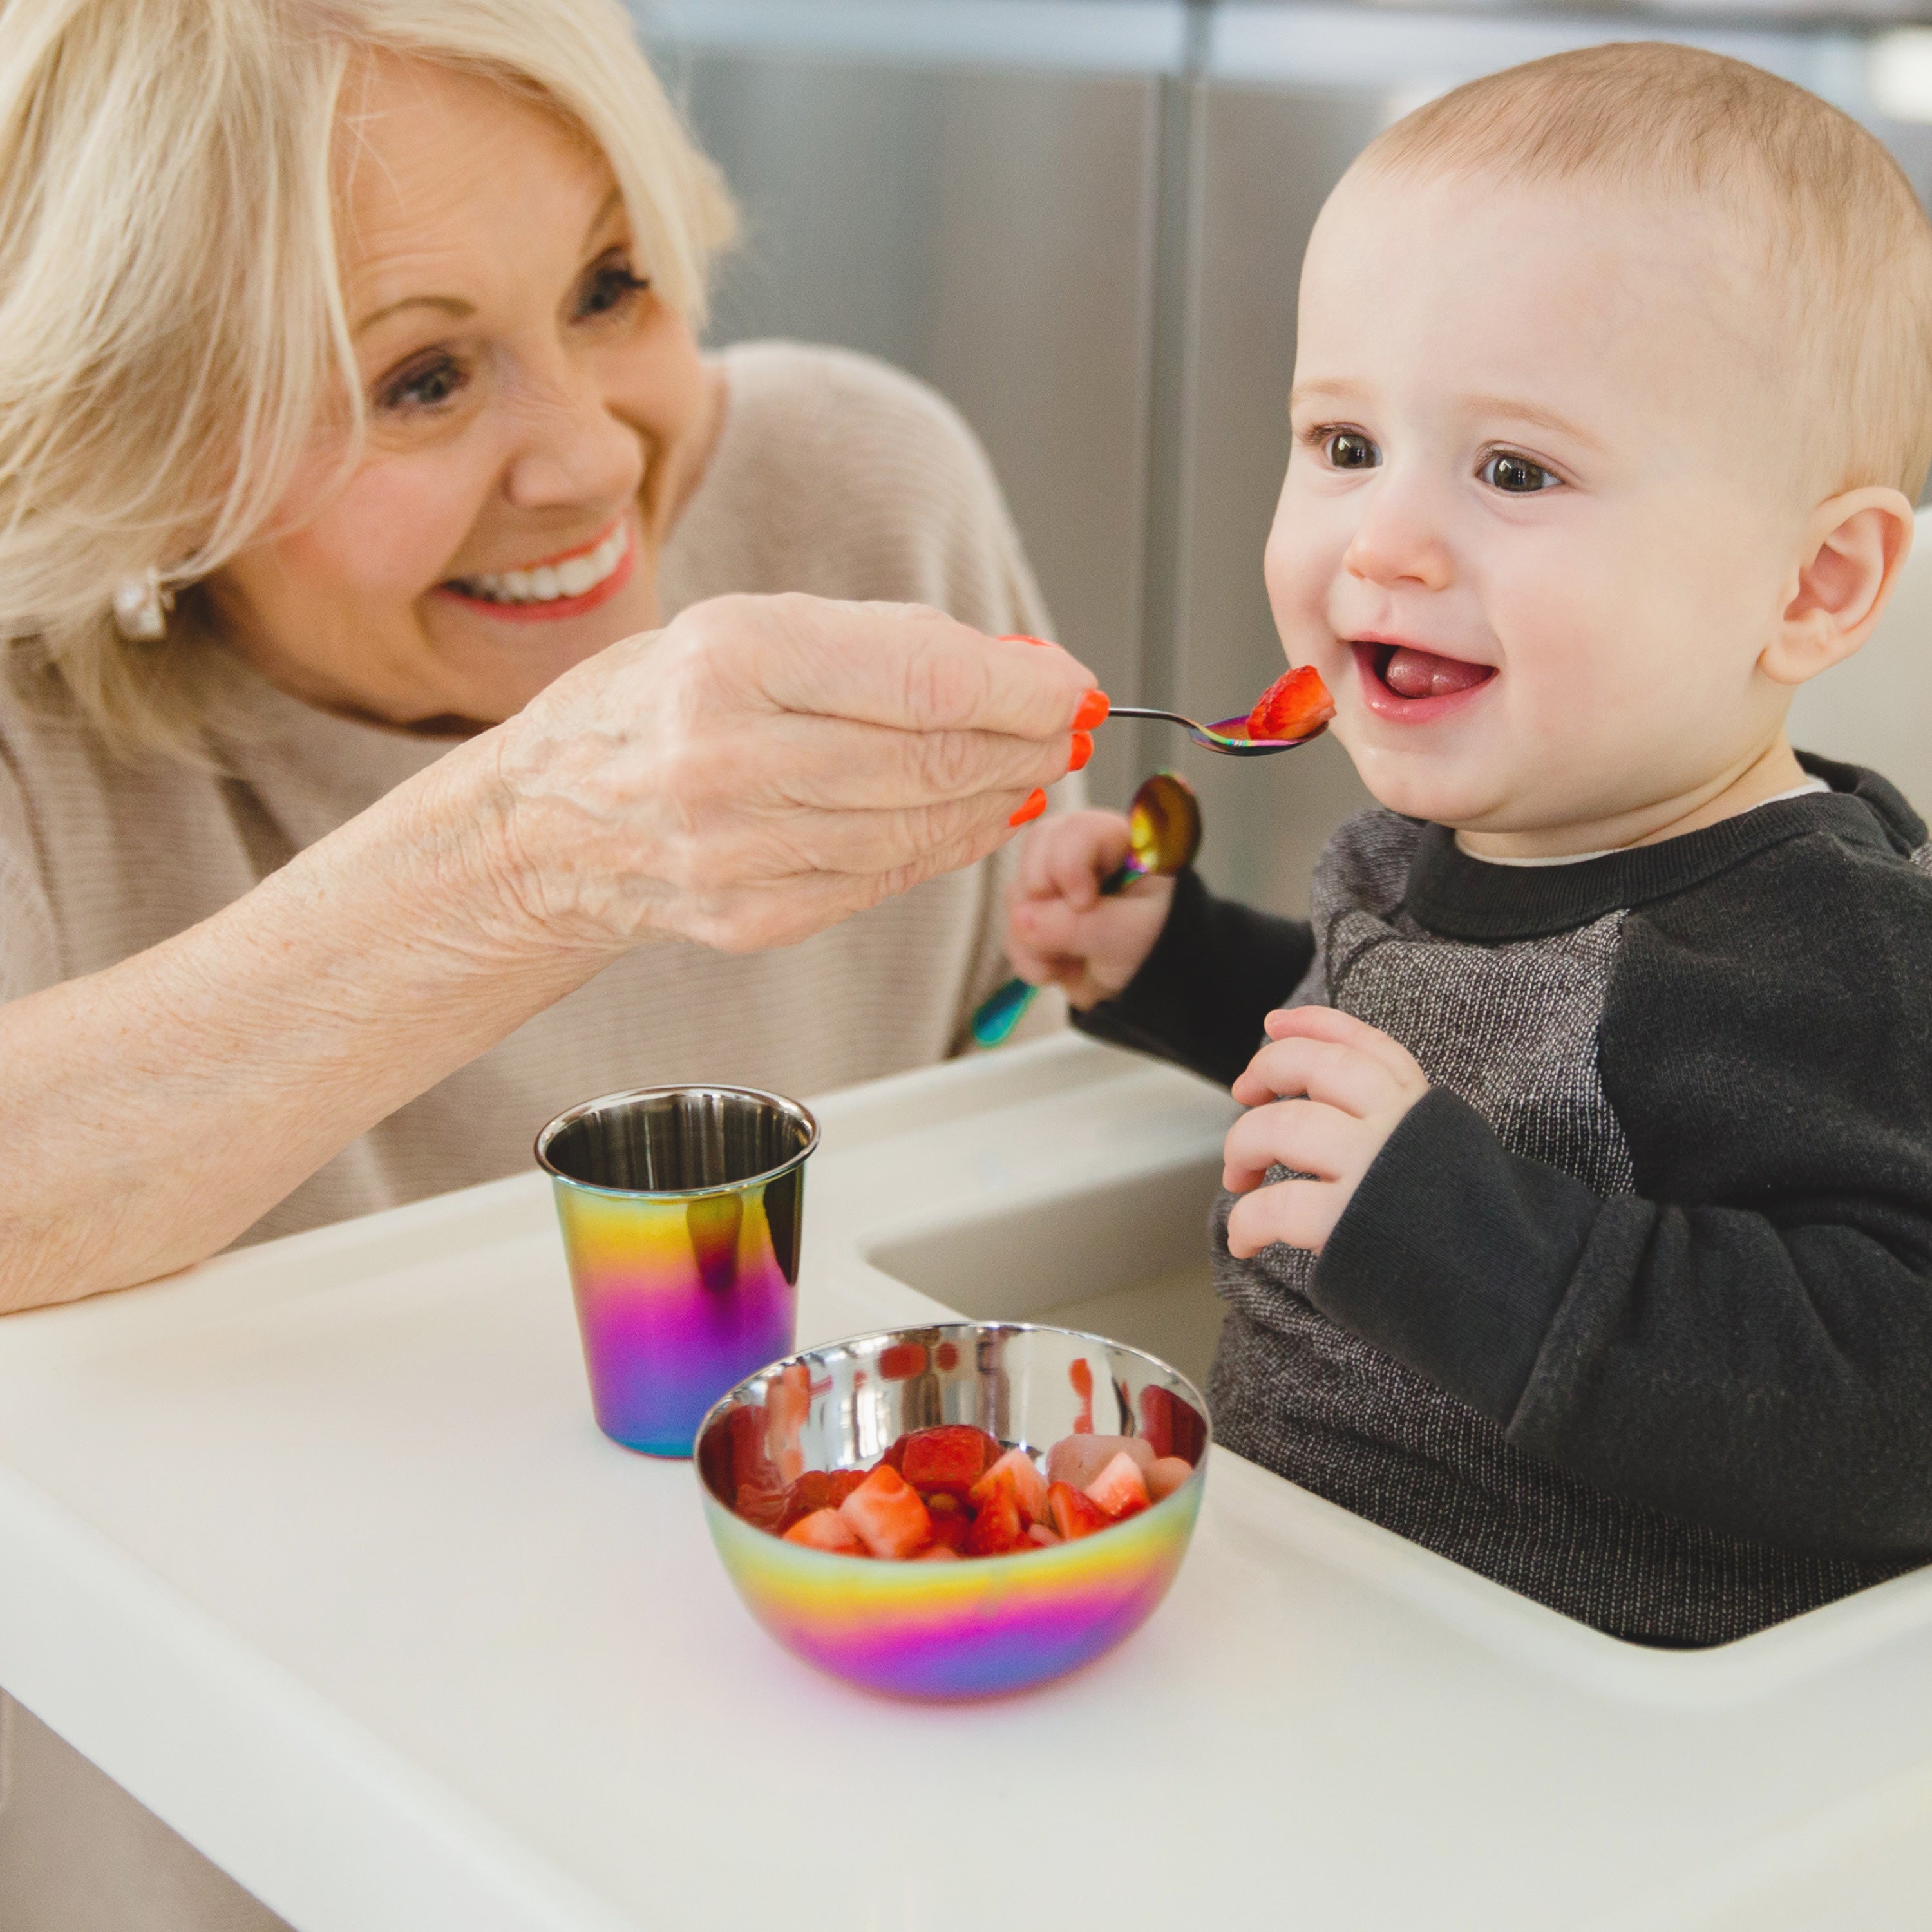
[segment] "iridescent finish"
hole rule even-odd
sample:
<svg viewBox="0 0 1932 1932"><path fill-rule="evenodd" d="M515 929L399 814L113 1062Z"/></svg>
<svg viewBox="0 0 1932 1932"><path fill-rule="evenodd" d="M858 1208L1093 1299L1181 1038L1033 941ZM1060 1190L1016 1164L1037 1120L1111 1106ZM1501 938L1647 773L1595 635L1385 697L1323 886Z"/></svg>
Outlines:
<svg viewBox="0 0 1932 1932"><path fill-rule="evenodd" d="M1178 713L1157 708L1115 706L1109 714L1112 718L1131 718L1169 722L1181 726L1196 744L1223 755L1244 758L1270 756L1311 743L1326 730L1326 723L1304 736L1292 739L1255 739L1250 735L1247 715L1204 724Z"/></svg>
<svg viewBox="0 0 1932 1932"><path fill-rule="evenodd" d="M662 1456L688 1456L704 1412L747 1372L793 1347L805 1160L818 1142L817 1124L796 1103L752 1089L685 1087L640 1090L596 1099L557 1117L538 1136L536 1159L551 1174L597 1423L607 1435L625 1446Z"/></svg>
<svg viewBox="0 0 1932 1932"><path fill-rule="evenodd" d="M1102 896L1114 896L1137 878L1175 874L1191 863L1198 849L1202 827L1198 802L1191 788L1178 774L1163 770L1143 782L1131 801L1128 815L1130 849L1128 857L1101 882L1098 890ZM997 1046L1009 1037L1036 996L1040 988L1016 976L1004 983L975 1010L968 1024L974 1042L983 1047Z"/></svg>
<svg viewBox="0 0 1932 1932"><path fill-rule="evenodd" d="M1156 1358L1096 1336L1024 1324L962 1323L890 1332L820 1348L774 1364L731 1392L704 1420L696 1450L704 1504L713 1540L741 1597L770 1634L805 1661L868 1689L908 1697L953 1700L1000 1694L1045 1682L1096 1658L1132 1633L1158 1606L1181 1563L1200 1504L1210 1436L1204 1402L1188 1381ZM903 1431L943 1422L970 1422L1041 1455L1082 1418L1082 1380L1093 1393L1094 1430L1147 1436L1158 1453L1186 1456L1196 1472L1178 1491L1142 1514L1090 1537L1022 1555L946 1562L878 1562L831 1554L788 1543L740 1519L731 1508L749 1442L784 1466L830 1469L868 1466ZM764 1409L768 1393L794 1362L806 1369L810 1398L801 1420L774 1426Z"/></svg>

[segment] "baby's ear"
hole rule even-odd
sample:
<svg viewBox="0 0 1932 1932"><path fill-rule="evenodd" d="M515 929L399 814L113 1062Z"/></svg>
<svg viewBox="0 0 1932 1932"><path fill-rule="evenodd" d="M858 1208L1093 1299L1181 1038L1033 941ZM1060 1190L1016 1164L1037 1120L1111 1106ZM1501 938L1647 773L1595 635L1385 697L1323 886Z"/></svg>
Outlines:
<svg viewBox="0 0 1932 1932"><path fill-rule="evenodd" d="M1914 525L1912 506L1900 490L1872 485L1826 499L1808 521L1798 566L1796 590L1783 613L1777 637L1760 658L1760 668L1774 681L1796 687L1851 656L1867 640L1882 612L1911 547Z"/></svg>

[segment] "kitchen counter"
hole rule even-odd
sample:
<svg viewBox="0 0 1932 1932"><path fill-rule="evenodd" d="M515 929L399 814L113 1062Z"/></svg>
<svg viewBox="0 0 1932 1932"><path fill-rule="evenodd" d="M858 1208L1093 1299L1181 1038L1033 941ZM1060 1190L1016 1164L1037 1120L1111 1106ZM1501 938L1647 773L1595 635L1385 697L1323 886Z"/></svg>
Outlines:
<svg viewBox="0 0 1932 1932"><path fill-rule="evenodd" d="M1932 1571L1710 1654L1635 1651L1528 1604L1216 1449L1196 1544L1166 1606L1123 1648L1072 1679L1002 1703L933 1708L877 1701L809 1672L753 1625L710 1550L690 1468L627 1454L592 1426L548 1186L536 1173L220 1258L163 1285L0 1322L0 1684L303 1932L632 1932L645 1927L1036 1928L1876 1926L1920 1920L1932 1870ZM801 1341L964 1312L1102 1326L1198 1367L1213 1340L1202 1228L1231 1102L1191 1078L1068 1036L832 1096L807 1186Z"/></svg>

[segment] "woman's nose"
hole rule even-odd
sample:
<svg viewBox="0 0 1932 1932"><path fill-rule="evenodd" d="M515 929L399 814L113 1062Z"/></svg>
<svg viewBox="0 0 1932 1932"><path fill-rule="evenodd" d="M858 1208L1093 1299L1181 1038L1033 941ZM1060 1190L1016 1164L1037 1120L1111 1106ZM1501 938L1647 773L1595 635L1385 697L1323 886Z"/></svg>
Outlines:
<svg viewBox="0 0 1932 1932"><path fill-rule="evenodd" d="M1437 522L1416 491L1388 478L1379 480L1364 496L1362 514L1343 556L1343 567L1352 574L1379 586L1392 588L1403 584L1430 590L1445 589L1454 578L1453 555Z"/></svg>
<svg viewBox="0 0 1932 1932"><path fill-rule="evenodd" d="M562 507L580 503L602 506L635 496L642 484L646 455L639 434L613 413L601 391L587 382L552 387L527 400L528 424L505 478L506 494L514 506L526 510Z"/></svg>

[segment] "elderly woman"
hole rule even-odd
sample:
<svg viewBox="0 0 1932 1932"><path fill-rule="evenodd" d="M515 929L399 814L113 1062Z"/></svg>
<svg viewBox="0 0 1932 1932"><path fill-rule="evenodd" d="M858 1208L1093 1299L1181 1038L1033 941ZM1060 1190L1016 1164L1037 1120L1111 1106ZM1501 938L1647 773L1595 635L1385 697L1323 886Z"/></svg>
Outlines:
<svg viewBox="0 0 1932 1932"><path fill-rule="evenodd" d="M706 261L731 224L725 193L682 131L609 0L7 0L0 92L0 626L14 663L0 713L0 1307L22 1307L147 1280L218 1250L506 1173L526 1160L532 1130L562 1105L622 1084L705 1076L809 1093L943 1057L1000 964L994 852L1087 753L1104 701L1070 657L1000 634L1042 628L1038 598L986 461L957 417L910 380L851 356L773 344L700 355Z"/></svg>

